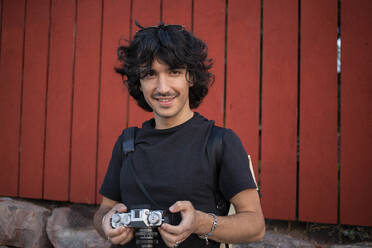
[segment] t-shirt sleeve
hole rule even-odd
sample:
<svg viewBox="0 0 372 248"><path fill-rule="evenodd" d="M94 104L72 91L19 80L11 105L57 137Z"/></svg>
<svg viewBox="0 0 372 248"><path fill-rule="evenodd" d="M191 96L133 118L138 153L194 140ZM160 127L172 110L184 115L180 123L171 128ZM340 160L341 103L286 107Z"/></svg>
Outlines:
<svg viewBox="0 0 372 248"><path fill-rule="evenodd" d="M223 140L223 152L220 175L219 182L220 189L226 199L230 199L240 192L244 190L252 188L257 188L253 178L250 170L248 157L246 152L239 138L231 129L227 129L224 135Z"/></svg>
<svg viewBox="0 0 372 248"><path fill-rule="evenodd" d="M121 137L121 135L116 142L113 149L112 155L106 174L103 182L100 189L99 193L104 196L112 200L117 201L121 201L120 186L120 175L122 158Z"/></svg>

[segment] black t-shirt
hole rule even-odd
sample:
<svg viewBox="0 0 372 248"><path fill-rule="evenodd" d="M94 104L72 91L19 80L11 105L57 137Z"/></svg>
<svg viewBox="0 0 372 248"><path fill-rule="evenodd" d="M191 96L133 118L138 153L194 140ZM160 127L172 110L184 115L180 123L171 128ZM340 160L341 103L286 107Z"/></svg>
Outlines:
<svg viewBox="0 0 372 248"><path fill-rule="evenodd" d="M144 122L142 127L137 130L135 141L135 151L131 156L133 168L138 178L156 203L163 209L167 209L178 200L186 200L191 202L196 210L216 213L215 190L216 185L214 168L209 165L206 150L208 137L214 122L208 120L199 114L195 112L193 117L181 125L168 129L159 130L154 128L154 119ZM232 130L226 129L223 139L223 151L218 184L222 193L226 199L230 199L238 193L246 189L256 187L249 168L248 158L239 138ZM128 207L139 205L152 205L141 190L133 176L126 165L127 160L122 161L122 136L119 136L113 150L112 157L103 183L100 190L101 195L124 204ZM195 235L191 235L188 239L181 243L179 247L219 247L217 243L211 241L209 246L205 246L205 241L200 239ZM129 244L119 247L136 247L133 239ZM160 237L160 247L166 247Z"/></svg>

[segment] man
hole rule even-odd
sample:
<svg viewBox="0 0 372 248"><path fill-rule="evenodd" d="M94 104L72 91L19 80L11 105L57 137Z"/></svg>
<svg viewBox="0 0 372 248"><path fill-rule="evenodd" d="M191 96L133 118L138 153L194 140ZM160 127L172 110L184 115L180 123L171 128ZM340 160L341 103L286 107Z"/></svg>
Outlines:
<svg viewBox="0 0 372 248"><path fill-rule="evenodd" d="M137 131L135 139L135 150L131 156L131 165L141 183L158 206L173 213L181 213L182 221L178 224L164 223L157 229L161 236L159 247L219 247L219 243L241 243L255 241L261 239L265 232L264 220L256 187L249 168L247 155L239 139L232 130L225 129L223 137L223 151L221 157L219 178L214 172L208 161L206 150L208 138L214 124L191 109L198 107L206 95L214 77L209 71L212 65L207 55L207 47L204 43L182 27L177 25L165 25L161 23L159 26L143 28L137 32L132 42L127 46L118 47L118 56L123 65L116 71L121 74L130 94L144 110L154 112L154 118L145 122ZM124 213L136 205L151 204L152 200L148 199L134 177L122 149L123 136L120 136L114 147L108 170L100 191L103 196L102 203L94 218L95 227L100 234L111 241L114 247L136 247L133 228L125 227L111 228L110 217L116 212ZM234 206L237 214L229 216L216 216L216 186L221 192Z"/></svg>

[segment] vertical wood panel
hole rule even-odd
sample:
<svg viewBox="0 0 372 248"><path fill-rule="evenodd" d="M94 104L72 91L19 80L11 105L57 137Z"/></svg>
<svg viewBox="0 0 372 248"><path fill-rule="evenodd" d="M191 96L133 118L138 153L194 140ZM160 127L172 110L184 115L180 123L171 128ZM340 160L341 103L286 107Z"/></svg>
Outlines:
<svg viewBox="0 0 372 248"><path fill-rule="evenodd" d="M70 149L71 129L71 118L72 86L75 37L74 39L75 11L75 0L60 1L52 0L52 16L51 39L48 88L46 139L45 164L44 199L67 201L69 192Z"/></svg>
<svg viewBox="0 0 372 248"><path fill-rule="evenodd" d="M19 154L19 135L21 103L21 91L22 86L24 30L25 1L15 1L7 0L3 2L3 14L1 40L0 77L0 133L0 159L1 163L0 184L0 194L12 196L17 196L18 192Z"/></svg>
<svg viewBox="0 0 372 248"><path fill-rule="evenodd" d="M266 218L294 220L296 216L296 158L297 100L297 70L298 16L298 1L294 0L277 1L275 0L265 0L263 8L263 27L262 104L262 156L261 179L261 187L263 195L262 202L263 207Z"/></svg>
<svg viewBox="0 0 372 248"><path fill-rule="evenodd" d="M162 21L166 24L177 24L182 25L189 31L191 31L192 21L192 0L163 0L162 19Z"/></svg>
<svg viewBox="0 0 372 248"><path fill-rule="evenodd" d="M252 157L256 175L258 167L258 150L259 98L259 70L260 48L260 2L253 0L248 1L244 0L238 1L230 1L228 8L228 38L227 43L228 47L227 54L226 118L226 127L231 128L239 135L246 150Z"/></svg>
<svg viewBox="0 0 372 248"><path fill-rule="evenodd" d="M49 41L49 34L50 0L28 0L27 2L25 36L24 73L23 100L21 148L22 150L20 160L20 197L42 198L43 166L44 162L45 120L45 104L46 98L47 76L48 51Z"/></svg>
<svg viewBox="0 0 372 248"><path fill-rule="evenodd" d="M2 31L3 15L3 0L1 0L0 3L0 55L1 57L1 52L2 36Z"/></svg>
<svg viewBox="0 0 372 248"><path fill-rule="evenodd" d="M114 69L117 59L116 53L119 43L120 38L124 37L129 40L130 15L131 17L130 8L131 10L130 0L120 1L112 0L106 1L103 1L103 21L101 71L100 94L99 121L98 157L97 173L97 203L101 202L101 197L98 193L99 188L103 181L111 155L112 149L117 137L121 134L121 130L125 128L127 111L127 93L125 88L122 83L120 75L115 73Z"/></svg>
<svg viewBox="0 0 372 248"><path fill-rule="evenodd" d="M134 37L136 29L137 31L138 29L134 22L136 19L140 25L145 27L150 26L158 25L160 21L160 6L161 8L160 0L133 0L132 19L132 38ZM153 113L145 111L137 105L136 101L130 96L129 101L128 126L137 126L141 127L142 123L146 120L153 118Z"/></svg>
<svg viewBox="0 0 372 248"><path fill-rule="evenodd" d="M74 202L95 203L96 189L96 181L97 123L99 78L100 60L101 22L102 4L102 0L79 0L77 7L77 27L75 65L73 112L72 135L71 168L71 187L70 200Z"/></svg>
<svg viewBox="0 0 372 248"><path fill-rule="evenodd" d="M327 1L318 0L314 1L303 1L301 7L301 65L300 90L300 136L299 203L299 220L304 221L310 221L330 223L337 223L337 1Z"/></svg>
<svg viewBox="0 0 372 248"><path fill-rule="evenodd" d="M194 32L196 36L205 41L209 49L209 55L214 61L212 72L215 76L215 81L206 98L197 110L199 112L207 118L215 120L217 124L223 126L224 104L224 84L225 70L224 66L225 62L225 15L226 5L224 0L194 0Z"/></svg>
<svg viewBox="0 0 372 248"><path fill-rule="evenodd" d="M342 50L341 89L341 186L340 221L342 224L363 225L372 226L372 202L371 198L372 178L372 155L371 151L372 143L372 106L371 102L372 96L372 73L371 69L372 61L372 34L369 29L372 25L372 2L367 0L356 1L344 0L341 4L341 28Z"/></svg>

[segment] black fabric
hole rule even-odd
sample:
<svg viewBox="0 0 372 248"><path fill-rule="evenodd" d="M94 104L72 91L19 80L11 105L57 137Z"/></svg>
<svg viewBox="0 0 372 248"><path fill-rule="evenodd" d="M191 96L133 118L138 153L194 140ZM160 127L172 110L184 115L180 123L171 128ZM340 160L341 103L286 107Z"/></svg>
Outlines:
<svg viewBox="0 0 372 248"><path fill-rule="evenodd" d="M178 200L186 200L191 201L195 208L204 212L211 212L216 213L215 190L215 184L216 171L209 166L208 159L206 152L207 140L214 122L206 119L196 112L193 118L178 126L164 130L154 129L154 120L147 121L137 131L135 142L135 151L132 155L133 167L137 175L151 196L163 209L167 209ZM230 199L238 193L246 189L256 187L249 168L247 155L237 135L231 130L227 129L224 133L222 157L220 167L220 175L218 179L219 188L226 199ZM151 204L144 195L126 166L126 161L121 165L122 151L121 147L122 137L120 135L114 147L111 160L103 183L100 190L102 195L116 201L122 202L129 207L136 205ZM217 243L211 241L209 246L205 246L205 241L200 239L195 235L191 235L187 240L181 243L180 247L218 247ZM136 247L133 239L129 244L120 247ZM166 247L161 239L161 247Z"/></svg>
<svg viewBox="0 0 372 248"><path fill-rule="evenodd" d="M223 149L223 138L226 129L217 126L213 126L210 133L207 143L207 154L210 167L215 167L216 172L215 173L214 180L215 190L216 206L217 214L223 216L227 215L229 211L230 205L229 201L224 197L222 193L218 184L218 179L220 174Z"/></svg>

